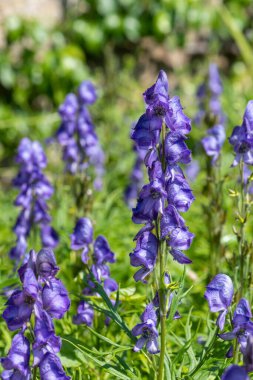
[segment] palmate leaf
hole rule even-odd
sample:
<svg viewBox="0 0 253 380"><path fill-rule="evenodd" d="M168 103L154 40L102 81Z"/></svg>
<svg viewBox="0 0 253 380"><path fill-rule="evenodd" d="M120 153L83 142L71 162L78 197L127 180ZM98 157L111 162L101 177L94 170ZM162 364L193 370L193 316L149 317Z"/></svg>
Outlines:
<svg viewBox="0 0 253 380"><path fill-rule="evenodd" d="M89 365L89 361L91 361L98 366L117 378L115 379L129 380L133 379L134 380L139 380L129 367L129 369L124 368L121 364L120 366L115 364L108 361L103 360L102 357L104 358L106 354L112 354L116 351L111 351L107 353L103 352L103 353L93 350L91 350L83 345L81 341L69 337L62 339L65 346L69 345L75 348L74 352L77 360L79 361L80 365L85 365L85 366ZM71 350L70 348L65 348L65 352ZM119 359L118 361L115 354L116 360L120 363ZM73 348L72 350L72 357L73 355ZM73 363L76 361L74 359ZM98 356L99 353L99 358Z"/></svg>

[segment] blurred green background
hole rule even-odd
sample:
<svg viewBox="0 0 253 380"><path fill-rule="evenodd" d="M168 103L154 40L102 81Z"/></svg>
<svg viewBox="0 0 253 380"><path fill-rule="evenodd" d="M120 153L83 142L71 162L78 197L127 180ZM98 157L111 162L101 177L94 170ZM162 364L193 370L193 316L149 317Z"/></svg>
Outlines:
<svg viewBox="0 0 253 380"><path fill-rule="evenodd" d="M123 193L128 181L134 159L129 135L132 123L144 112L142 92L154 82L160 69L164 69L168 74L171 95L179 95L186 114L193 118L197 110L195 94L198 86L206 75L210 62L216 62L219 67L224 87L222 102L227 119L227 137L231 134L234 125L240 124L247 101L253 97L253 4L251 0L208 1L196 0L139 0L67 0L57 1L55 20L48 26L42 8L38 8L37 18L20 16L29 13L30 0L22 3L23 12L11 12L11 16L1 18L0 85L0 253L0 275L2 280L9 276L12 265L5 257L16 239L11 230L18 212L12 203L17 193L10 183L17 171L14 159L19 140L24 136L41 141L45 148L49 163L46 171L57 191L50 205L54 227L60 232L61 242L56 251L63 281L74 289L73 278L67 267L72 259L69 252L69 235L73 229L76 211L73 202L69 185L62 179L63 167L60 149L53 145L48 146L45 141L54 134L60 122L57 112L58 107L68 92L75 92L80 82L86 79L92 80L97 87L99 98L95 105L90 108L106 157L106 169L103 192L94 194L94 206L92 216L95 223L95 235L102 233L106 235L119 263L112 270L112 276L124 287L135 286L132 276L134 270L130 267L128 254L135 244L131 241L138 229L131 221L131 212L123 202ZM205 227L202 204L208 204L208 200L201 193L205 179L203 172L193 186L196 201L186 217L190 230L197 235L188 254L194 261L188 272L187 286L195 284L181 315L186 315L194 300L198 312L204 318L208 307L203 301L204 286L208 273L208 266L203 264L208 254L207 231ZM230 166L233 158L228 142L225 142L222 171L228 176L224 187L228 220L224 232L227 258L231 257L235 243L232 226L234 216L233 201L228 198L228 189L236 186L235 175L232 179ZM206 132L193 124L189 145L193 147ZM140 313L144 305L129 302L124 314L130 315L133 308ZM172 271L179 275L182 268L172 262ZM203 169L205 158L199 154L198 159ZM0 349L6 353L6 342L0 342ZM40 249L39 241L32 241L30 245ZM14 10L14 0L8 0L8 6ZM33 1L33 8L37 3L43 4L45 0ZM137 285L138 289L143 293L143 285ZM2 322L0 326L3 332L6 325ZM224 259L224 266L229 267Z"/></svg>

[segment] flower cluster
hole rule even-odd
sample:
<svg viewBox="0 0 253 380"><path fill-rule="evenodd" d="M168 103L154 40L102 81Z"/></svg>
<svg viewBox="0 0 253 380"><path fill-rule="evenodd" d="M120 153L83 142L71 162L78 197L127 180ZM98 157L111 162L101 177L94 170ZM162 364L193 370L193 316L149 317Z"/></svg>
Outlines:
<svg viewBox="0 0 253 380"><path fill-rule="evenodd" d="M225 117L221 107L220 100L220 96L223 90L222 85L217 66L214 64L210 64L209 69L209 76L208 80L199 87L197 93L197 97L199 105L199 110L196 116L195 120L196 124L200 124L203 120L208 124L206 125L212 126L207 132L207 136L202 139L202 144L205 151L208 156L212 157L212 164L215 164L220 154L221 149L224 143L226 138L224 125L225 123Z"/></svg>
<svg viewBox="0 0 253 380"><path fill-rule="evenodd" d="M189 232L182 217L178 212L186 212L195 198L178 163L188 164L191 160L191 154L185 142L187 133L191 131L190 119L184 114L178 97L168 98L168 81L165 73L161 70L155 84L144 93L144 98L147 106L145 114L141 116L133 130L132 137L139 149L144 150L146 154L144 162L148 170L149 182L140 192L136 208L133 209L133 223L145 223L145 225L139 232L135 238L136 242L136 248L130 255L131 266L141 267L134 276L136 281L146 281L147 276L154 270L158 251L159 239L165 240L173 259L184 265L191 262L182 251L189 249L194 235ZM156 235L151 231L156 227Z"/></svg>
<svg viewBox="0 0 253 380"><path fill-rule="evenodd" d="M16 159L20 165L20 169L13 182L16 187L21 190L15 201L15 205L22 207L21 211L18 217L15 225L13 229L17 237L16 246L11 249L9 254L11 259L20 260L26 251L27 245L27 239L30 234L31 228L38 224L40 230L42 243L44 247L49 247L54 248L58 243L58 236L55 230L50 226L51 218L48 213L47 201L53 194L53 187L45 176L42 171L47 166L47 160L42 147L36 140L34 142L27 138L23 138L20 143L18 149L18 153Z"/></svg>
<svg viewBox="0 0 253 380"><path fill-rule="evenodd" d="M252 315L248 301L244 298L241 298L235 308L232 319L232 330L224 333L220 333L219 336L223 341L232 341L236 339L244 360L244 367L241 367L234 365L227 368L222 377L223 380L242 379L248 379L247 373L253 371L253 322L251 321ZM208 285L206 289L205 296L209 304L210 310L212 312L220 312L219 316L217 320L217 324L220 330L223 330L225 326L227 313L232 301L234 292L233 285L231 278L224 274L217 274ZM234 345L231 345L226 355L229 358L233 357Z"/></svg>
<svg viewBox="0 0 253 380"><path fill-rule="evenodd" d="M236 155L232 166L238 165L241 161L249 165L253 165L253 100L248 102L243 118L242 126L236 126L233 130L231 137L229 139L230 144L233 146Z"/></svg>
<svg viewBox="0 0 253 380"><path fill-rule="evenodd" d="M136 200L138 196L139 191L141 188L143 184L143 179L144 177L142 168L145 154L146 153L141 150L137 150L139 149L134 145L133 149L136 154L136 157L133 168L130 178L130 182L128 186L126 187L124 197L125 195L125 201L127 205L131 208L135 205Z"/></svg>
<svg viewBox="0 0 253 380"><path fill-rule="evenodd" d="M65 373L63 369L60 361L56 354L60 351L61 345L61 339L55 333L53 319L61 319L70 307L70 302L67 291L60 279L55 277L59 269L56 264L54 253L50 248L44 248L37 254L32 250L18 271L20 279L22 283L22 289L16 290L12 293L6 304L7 306L3 313L3 316L10 331L20 330L14 337L12 343L11 348L6 358L1 358L1 364L5 370L2 375L3 379L20 379L29 380L31 371L29 366L30 354L30 342L26 336L26 330L33 328L33 333L32 351L33 353L33 368L39 367L41 379L46 380L50 378L65 380L70 379Z"/></svg>
<svg viewBox="0 0 253 380"><path fill-rule="evenodd" d="M104 159L104 155L99 142L89 111L87 107L95 102L97 98L95 89L92 83L88 81L83 81L78 89L78 94L71 93L67 95L64 101L59 108L59 112L61 119L61 124L56 134L56 136L63 149L63 159L66 164L66 171L72 174L85 171L89 166L95 167L96 177L94 184L95 188L100 189L102 184L101 179L104 171L103 167Z"/></svg>
<svg viewBox="0 0 253 380"><path fill-rule="evenodd" d="M111 250L105 236L99 235L93 242L93 229L91 221L87 218L80 218L77 222L72 235L71 236L71 248L74 250L82 250L81 258L83 262L87 267L88 271L86 278L87 285L83 291L83 295L92 295L95 293L95 289L94 279L98 282L102 284L104 289L108 296L119 288L115 280L110 277L110 270L107 263L115 263L115 255ZM74 316L73 321L76 324L85 324L90 326L93 323L94 311L91 305L88 302L82 301L78 304L77 315ZM88 254L92 251L91 255Z"/></svg>

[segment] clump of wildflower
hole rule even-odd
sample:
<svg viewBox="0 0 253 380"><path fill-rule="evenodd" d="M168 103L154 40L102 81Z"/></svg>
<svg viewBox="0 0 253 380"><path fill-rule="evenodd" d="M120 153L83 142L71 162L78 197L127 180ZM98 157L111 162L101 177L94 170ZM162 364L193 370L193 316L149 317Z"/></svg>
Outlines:
<svg viewBox="0 0 253 380"><path fill-rule="evenodd" d="M70 302L67 291L60 279L55 277L59 269L56 264L54 253L50 248L44 248L37 254L32 250L22 266L18 270L22 288L14 291L6 303L7 307L2 314L10 331L20 330L13 338L12 345L7 357L1 359L1 363L4 369L2 376L5 379L9 378L26 379L30 379L31 369L29 366L30 354L31 348L33 353L33 362L32 369L39 368L41 379L44 380L51 378L55 378L64 380L71 379L65 373L62 367L60 360L57 355L61 347L61 339L55 333L53 319L61 319L70 307ZM30 321L34 314L33 341L31 342L26 336L26 332L32 325Z"/></svg>
<svg viewBox="0 0 253 380"><path fill-rule="evenodd" d="M188 210L194 199L192 192L179 164L189 164L191 160L191 153L186 144L187 136L191 129L190 119L184 113L179 98L175 97L170 98L168 94L168 80L164 71L160 71L158 78L155 84L144 93L144 98L146 105L146 112L141 116L133 129L131 137L135 142L137 148L145 154L144 162L148 171L149 183L144 185L140 191L136 206L133 210L132 220L135 224L145 224L135 237L136 247L130 254L130 264L140 269L133 275L136 281L148 282L154 270L158 272L157 263L158 255L162 267L157 275L159 279L159 287L155 289L156 297L152 303L152 307L161 324L161 335L165 336L165 324L164 319L168 317L168 312L173 295L168 296L169 291L169 275L163 276L167 271L167 251L175 261L181 264L188 264L192 261L182 252L189 248L194 236L188 229L183 218L180 213ZM146 344L147 350L151 353L158 353L156 319L152 318L146 319L146 313L141 316L142 323L136 326L133 330L135 336L141 335L134 349L138 350ZM175 319L180 316L176 312ZM164 353L164 347L160 350ZM163 372L163 364L160 367Z"/></svg>
<svg viewBox="0 0 253 380"><path fill-rule="evenodd" d="M92 166L95 170L96 178L94 182L95 189L100 189L102 185L102 177L104 170L103 166L104 162L104 155L99 142L92 119L89 112L88 107L96 101L97 97L96 90L92 83L88 81L83 81L79 87L77 95L73 93L68 94L59 108L59 112L61 119L61 124L56 133L57 140L61 145L63 149L63 159L66 163L65 170L71 174L82 173Z"/></svg>
<svg viewBox="0 0 253 380"><path fill-rule="evenodd" d="M19 261L25 254L27 246L27 239L29 236L32 228L39 227L43 246L54 248L58 243L58 235L54 229L50 226L51 218L48 213L47 201L52 195L54 191L52 186L42 171L47 166L47 160L42 147L36 140L34 142L27 138L23 138L19 145L16 160L20 165L19 171L13 182L14 186L19 188L20 192L15 201L15 205L22 208L13 229L17 237L16 246L11 249L9 254L11 258Z"/></svg>
<svg viewBox="0 0 253 380"><path fill-rule="evenodd" d="M110 270L107 263L115 263L115 255L111 250L105 237L101 235L97 236L95 240L93 240L93 229L91 221L87 218L80 218L76 223L73 234L71 236L71 248L74 250L78 250L82 249L81 259L86 266L87 271L85 279L87 285L83 290L83 294L90 296L96 294L94 280L102 284L104 289L108 296L113 292L114 292L118 289L118 285L115 280L110 277ZM73 323L78 324L84 324L91 326L93 321L94 311L91 305L87 302L81 301L78 306L77 313L73 318Z"/></svg>
<svg viewBox="0 0 253 380"><path fill-rule="evenodd" d="M233 130L231 137L229 139L230 144L233 146L235 154L236 155L232 166L238 165L241 161L248 165L253 165L253 138L252 140L253 132L253 100L248 102L243 118L242 126L236 126Z"/></svg>

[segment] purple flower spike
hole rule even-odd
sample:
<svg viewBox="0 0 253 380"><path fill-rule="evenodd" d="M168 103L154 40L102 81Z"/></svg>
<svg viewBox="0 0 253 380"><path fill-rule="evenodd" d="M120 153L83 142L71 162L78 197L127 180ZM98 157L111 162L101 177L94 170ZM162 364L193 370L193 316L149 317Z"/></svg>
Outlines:
<svg viewBox="0 0 253 380"><path fill-rule="evenodd" d="M27 338L21 333L17 333L13 338L11 347L8 354L6 358L1 358L1 364L6 371L3 371L2 376L3 379L10 379L25 380L30 378L29 361L30 357L30 344Z"/></svg>
<svg viewBox="0 0 253 380"><path fill-rule="evenodd" d="M242 367L232 364L234 365L231 365L226 369L221 378L221 380L250 380L245 369Z"/></svg>
<svg viewBox="0 0 253 380"><path fill-rule="evenodd" d="M50 283L45 285L43 289L42 294L43 307L45 311L47 311L49 315L53 318L61 319L66 312L70 306L70 302L67 291L63 284L59 279L53 278Z"/></svg>
<svg viewBox="0 0 253 380"><path fill-rule="evenodd" d="M231 304L234 292L233 285L232 281L230 277L224 274L217 274L213 279L208 285L204 296L207 300L209 304L210 312L221 312L217 320L217 324L222 331L225 324L225 318L228 308Z"/></svg>
<svg viewBox="0 0 253 380"><path fill-rule="evenodd" d="M39 366L41 380L70 380L71 378L65 374L64 370L63 369L59 358L55 355L51 353L47 353L44 357Z"/></svg>
<svg viewBox="0 0 253 380"><path fill-rule="evenodd" d="M76 250L83 248L91 243L92 243L93 237L93 229L91 221L87 218L80 218L77 222L75 228L74 227L74 232L71 236L71 249Z"/></svg>
<svg viewBox="0 0 253 380"><path fill-rule="evenodd" d="M54 254L54 252L49 248L42 248L44 249L40 250L37 256L36 265L36 269L37 273L41 278L46 279L50 278L55 277L55 276L59 270L59 268L56 264L56 260Z"/></svg>
<svg viewBox="0 0 253 380"><path fill-rule="evenodd" d="M76 314L73 318L73 323L77 325L82 324L84 324L88 326L91 326L93 322L94 316L94 310L90 305L90 304L84 301L81 301L78 306L77 311L77 316Z"/></svg>

